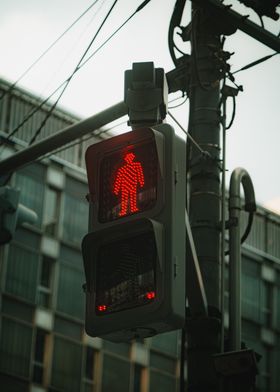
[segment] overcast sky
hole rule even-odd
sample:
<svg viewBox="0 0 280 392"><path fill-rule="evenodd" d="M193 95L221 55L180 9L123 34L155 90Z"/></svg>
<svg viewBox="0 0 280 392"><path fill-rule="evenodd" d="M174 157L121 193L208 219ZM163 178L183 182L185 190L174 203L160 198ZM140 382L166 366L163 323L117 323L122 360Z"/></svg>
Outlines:
<svg viewBox="0 0 280 392"><path fill-rule="evenodd" d="M124 70L132 68L132 62L153 61L156 67L162 67L167 72L174 68L168 49L167 38L169 23L176 0L151 0L149 4L141 11L103 48L76 74L60 102L62 107L82 117L87 117L122 100L123 96ZM280 212L280 85L280 56L276 56L266 62L236 75L236 82L244 87L244 92L238 95L235 122L228 132L227 145L227 181L234 167L242 166L248 170L254 183L257 201L266 205L277 198ZM12 82L18 79L30 65L83 11L92 4L93 0L70 1L66 0L10 0L0 2L0 76ZM47 96L70 75L114 0L100 0L18 84L38 95ZM234 36L227 37L225 46L226 50L236 53L230 59L232 71L274 51L238 31ZM119 0L92 48L91 53L121 24L131 15L143 0ZM188 117L188 102L179 108L173 110L173 114L186 128ZM264 18L266 29L277 35L280 30L280 22ZM238 11L250 15L251 20L259 24L259 19L247 8L238 5L237 0L232 0L237 6ZM190 5L188 0L182 24L187 25L190 20ZM189 54L189 45L178 41L178 46ZM228 107L230 119L232 105L229 100ZM170 95L170 99L176 98L178 95Z"/></svg>

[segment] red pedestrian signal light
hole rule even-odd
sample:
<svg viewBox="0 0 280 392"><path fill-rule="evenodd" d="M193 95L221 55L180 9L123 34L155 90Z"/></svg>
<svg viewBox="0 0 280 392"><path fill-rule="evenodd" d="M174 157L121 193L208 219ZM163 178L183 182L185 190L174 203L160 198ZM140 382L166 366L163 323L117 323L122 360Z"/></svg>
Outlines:
<svg viewBox="0 0 280 392"><path fill-rule="evenodd" d="M94 210L94 221L93 226L104 223L131 216L138 213L142 213L155 207L157 200L161 198L159 160L155 136L152 130L147 128L120 135L89 147L86 154L86 161L89 184L90 197L98 210Z"/></svg>
<svg viewBox="0 0 280 392"><path fill-rule="evenodd" d="M114 220L120 217L130 215L136 212L145 210L151 208L154 204L156 200L157 178L157 158L154 144L140 143L141 145L129 147L132 149L128 151L125 145L111 154L106 154L100 163L99 200L99 211L98 215L100 222L104 222ZM89 154L95 153L95 144Z"/></svg>
<svg viewBox="0 0 280 392"><path fill-rule="evenodd" d="M124 216L130 213L134 213L139 211L137 204L138 189L139 187L143 188L145 183L144 178L143 170L141 162L134 162L135 154L132 152L127 152L124 156L124 160L125 162L122 166L118 168L114 185L113 191L116 196L120 195L120 200L121 208L119 212L119 217Z"/></svg>
<svg viewBox="0 0 280 392"><path fill-rule="evenodd" d="M125 341L138 337L146 337L182 327L185 321L185 223L184 219L185 203L185 141L179 138L169 125L165 124L150 128L137 129L90 146L86 153L86 162L89 190L88 200L90 205L89 232L84 238L82 246L86 279L86 332L92 336L97 336L114 341Z"/></svg>

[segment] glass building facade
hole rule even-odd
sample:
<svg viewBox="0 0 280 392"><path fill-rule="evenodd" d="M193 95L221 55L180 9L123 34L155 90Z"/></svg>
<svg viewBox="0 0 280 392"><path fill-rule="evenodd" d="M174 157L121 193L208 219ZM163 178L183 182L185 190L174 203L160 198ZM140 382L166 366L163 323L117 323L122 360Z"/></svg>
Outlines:
<svg viewBox="0 0 280 392"><path fill-rule="evenodd" d="M25 167L14 174L10 184L21 189L20 202L38 213L38 221L34 226L26 225L18 230L12 242L0 248L0 287L1 291L0 340L0 389L6 392L120 392L173 392L179 390L179 374L180 330L131 343L116 344L97 338L91 338L84 333L84 294L82 288L84 277L81 249L81 240L87 231L88 207L86 200L87 186L84 164L84 153L87 146L99 139L93 137L89 140L81 139L78 144ZM259 390L263 392L278 392L280 383L280 217L259 207L251 233L242 249L242 327L243 339L250 348L254 348L262 356L258 380ZM20 89L7 93L0 103L0 137L4 141L8 135L38 103L38 99ZM39 126L48 107L44 106L21 129L2 152L2 157L12 150L24 147ZM74 116L61 110L56 109L40 136L45 137L77 120ZM9 88L8 82L0 81L0 94ZM228 325L228 315L226 311L224 324Z"/></svg>

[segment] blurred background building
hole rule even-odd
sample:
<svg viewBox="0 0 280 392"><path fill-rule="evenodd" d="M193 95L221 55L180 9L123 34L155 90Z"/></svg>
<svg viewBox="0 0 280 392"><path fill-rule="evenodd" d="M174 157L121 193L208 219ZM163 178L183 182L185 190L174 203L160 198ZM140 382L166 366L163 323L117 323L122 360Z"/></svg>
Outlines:
<svg viewBox="0 0 280 392"><path fill-rule="evenodd" d="M0 387L5 392L150 392L173 392L179 390L180 330L131 343L114 344L97 338L89 338L84 331L84 294L82 288L84 281L81 241L87 231L88 209L86 200L87 186L84 157L87 146L110 136L110 129L103 129L78 141L19 170L12 176L10 184L21 189L21 202L38 213L38 221L34 226L26 225L18 231L10 244L0 248L1 319L0 324ZM269 211L258 207L251 233L243 246L242 307L243 320L242 327L243 339L250 348L254 348L263 357L260 363L259 390L263 392L277 392L280 381L280 217ZM41 104L40 99L19 88L10 89L10 83L0 80L0 94L7 92L0 102L0 159L26 146L40 125L51 105L45 104L8 140L8 136L29 113ZM60 109L55 109L39 136L38 141L80 119ZM225 312L225 325L228 326L228 312Z"/></svg>

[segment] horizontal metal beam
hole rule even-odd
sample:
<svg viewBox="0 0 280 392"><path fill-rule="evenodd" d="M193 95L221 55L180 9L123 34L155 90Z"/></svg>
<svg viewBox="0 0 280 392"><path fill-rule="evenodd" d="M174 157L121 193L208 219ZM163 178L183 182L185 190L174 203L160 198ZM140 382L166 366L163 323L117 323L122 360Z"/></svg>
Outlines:
<svg viewBox="0 0 280 392"><path fill-rule="evenodd" d="M0 176L4 176L48 153L53 151L62 146L87 134L96 130L109 123L122 117L127 114L127 108L124 102L120 102L105 110L88 118L63 129L55 134L32 145L16 153L0 162Z"/></svg>
<svg viewBox="0 0 280 392"><path fill-rule="evenodd" d="M191 0L199 4L203 7L206 7L224 14L231 21L235 27L249 35L253 38L257 40L277 52L280 52L280 38L254 23L249 20L247 16L241 15L232 9L228 6L224 5L221 1L217 0Z"/></svg>

